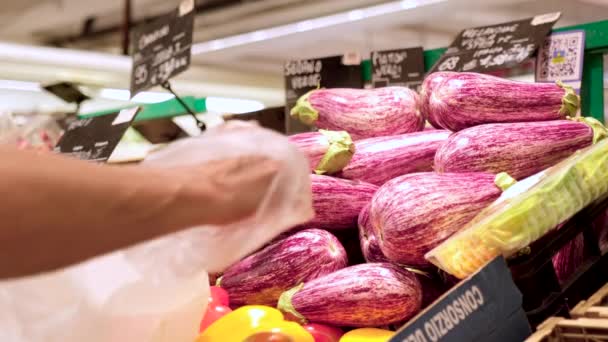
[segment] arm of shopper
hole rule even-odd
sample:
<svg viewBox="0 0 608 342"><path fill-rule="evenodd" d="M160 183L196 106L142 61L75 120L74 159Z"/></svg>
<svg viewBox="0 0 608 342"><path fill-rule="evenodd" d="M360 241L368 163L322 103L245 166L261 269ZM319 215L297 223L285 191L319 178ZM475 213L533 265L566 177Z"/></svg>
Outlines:
<svg viewBox="0 0 608 342"><path fill-rule="evenodd" d="M277 165L260 158L232 160L179 169L161 169L137 167L113 167L89 163L49 154L40 155L30 151L19 151L7 146L0 146L0 267L0 278L15 277L56 269L101 254L181 229L205 223L224 223L244 217L252 213L276 171Z"/></svg>

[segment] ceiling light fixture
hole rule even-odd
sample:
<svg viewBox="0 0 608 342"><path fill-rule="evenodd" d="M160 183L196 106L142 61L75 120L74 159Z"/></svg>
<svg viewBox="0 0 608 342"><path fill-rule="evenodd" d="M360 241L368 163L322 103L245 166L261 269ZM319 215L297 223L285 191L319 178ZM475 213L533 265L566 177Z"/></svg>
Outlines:
<svg viewBox="0 0 608 342"><path fill-rule="evenodd" d="M42 90L40 83L35 82L31 82L11 80L0 80L0 89L7 90L15 90L24 91L37 92L41 92Z"/></svg>
<svg viewBox="0 0 608 342"><path fill-rule="evenodd" d="M173 94L162 92L153 92L145 91L139 93L131 99L130 96L130 91L125 89L108 88L104 88L99 91L98 97L122 101L128 101L136 103L145 103L147 104L163 102L174 98Z"/></svg>
<svg viewBox="0 0 608 342"><path fill-rule="evenodd" d="M265 108L264 104L259 101L243 99L232 98L216 97L207 97L205 100L207 111L211 112L224 113L239 114L261 110Z"/></svg>
<svg viewBox="0 0 608 342"><path fill-rule="evenodd" d="M198 43L192 45L192 55L200 54L252 43L281 37L297 33L305 32L361 20L404 11L446 1L447 0L403 0L399 1L395 1L384 4L357 9L317 18L305 20L293 23L256 31Z"/></svg>

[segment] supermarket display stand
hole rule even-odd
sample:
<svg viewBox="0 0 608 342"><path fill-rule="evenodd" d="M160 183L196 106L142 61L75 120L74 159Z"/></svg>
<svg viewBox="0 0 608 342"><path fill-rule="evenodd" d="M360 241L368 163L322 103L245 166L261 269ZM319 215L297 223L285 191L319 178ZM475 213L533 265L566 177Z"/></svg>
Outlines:
<svg viewBox="0 0 608 342"><path fill-rule="evenodd" d="M577 303L590 295L608 281L608 273L604 271L608 265L608 254L601 255L598 238L593 230L593 221L608 209L608 196L593 203L575 215L559 229L552 232L532 244L526 249L527 253L510 259L508 263L513 274L513 278L523 295L523 306L531 325L535 327L549 317L556 315L568 317L570 309ZM584 244L588 257L578 268L579 269L561 284L558 280L551 258L564 246L578 236L581 232L584 236Z"/></svg>
<svg viewBox="0 0 608 342"><path fill-rule="evenodd" d="M608 254L602 255L599 249L599 241L592 228L592 222L608 209L608 193L604 197L586 207L569 220L559 229L553 231L508 260L508 266L511 271L512 279L523 296L520 302L528 321L532 327L536 327L552 315L570 316L570 309L581 300L586 298L608 281ZM581 91L583 116L591 116L604 122L603 66L603 54L608 51L608 20L556 29L552 31L585 30L585 60ZM578 270L560 285L552 261L554 255L582 231L589 256L587 260L578 266ZM475 279L473 275L458 284L401 329L392 341L425 341L411 334L412 327L420 323L422 316L449 304L450 295ZM503 317L503 320L494 320L497 329L505 332L520 331L522 322L515 319L507 319L510 312L493 312L494 317ZM429 71L447 49L444 48L424 51L425 71ZM468 330L485 329L484 324L462 321L456 329L464 332ZM363 79L369 82L371 78L371 61L363 61ZM502 335L484 335L480 340L502 341ZM444 341L459 341L457 332L438 339ZM501 281L508 281L504 278L484 279L499 286ZM494 307L499 306L495 302L493 310L501 310ZM476 273L483 273L485 267Z"/></svg>

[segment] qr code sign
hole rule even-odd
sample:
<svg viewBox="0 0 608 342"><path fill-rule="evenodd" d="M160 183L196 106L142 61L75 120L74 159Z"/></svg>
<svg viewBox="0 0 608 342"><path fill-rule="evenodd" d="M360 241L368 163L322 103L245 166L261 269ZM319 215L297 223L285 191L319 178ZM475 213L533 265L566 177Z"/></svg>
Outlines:
<svg viewBox="0 0 608 342"><path fill-rule="evenodd" d="M556 33L549 35L538 53L536 69L536 82L542 82L569 81L576 81L581 79L583 61L585 36L584 31L580 30Z"/></svg>

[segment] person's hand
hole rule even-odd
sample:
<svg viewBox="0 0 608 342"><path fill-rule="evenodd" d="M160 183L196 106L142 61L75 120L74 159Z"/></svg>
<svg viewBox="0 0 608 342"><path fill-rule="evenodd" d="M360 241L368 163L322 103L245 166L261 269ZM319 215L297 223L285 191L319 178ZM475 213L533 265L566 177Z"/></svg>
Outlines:
<svg viewBox="0 0 608 342"><path fill-rule="evenodd" d="M202 198L207 198L207 201L198 203L200 210L207 214L200 216L206 219L200 224L224 224L238 221L254 214L280 168L280 163L266 157L258 156L248 156L207 162L200 165L174 169L171 171L189 173L188 182L194 191L201 192L193 195Z"/></svg>
<svg viewBox="0 0 608 342"><path fill-rule="evenodd" d="M249 156L206 163L199 168L208 176L205 180L212 186L212 206L215 210L213 216L215 223L224 223L233 222L247 217L253 214L268 190L280 167L280 163L266 157L256 156Z"/></svg>

